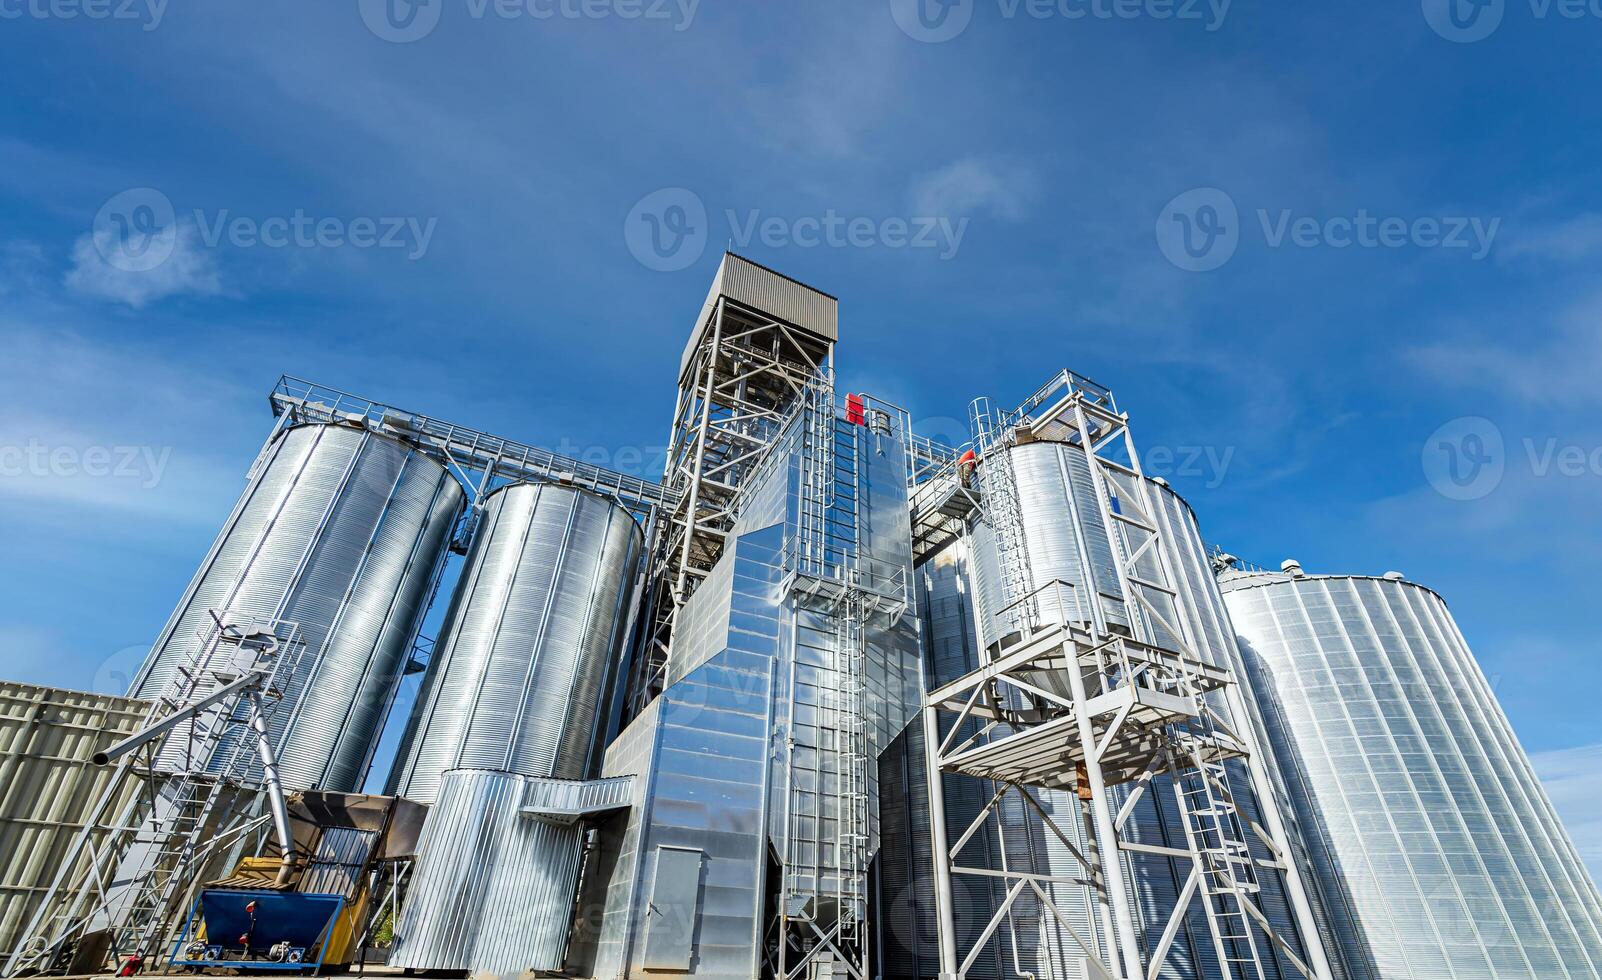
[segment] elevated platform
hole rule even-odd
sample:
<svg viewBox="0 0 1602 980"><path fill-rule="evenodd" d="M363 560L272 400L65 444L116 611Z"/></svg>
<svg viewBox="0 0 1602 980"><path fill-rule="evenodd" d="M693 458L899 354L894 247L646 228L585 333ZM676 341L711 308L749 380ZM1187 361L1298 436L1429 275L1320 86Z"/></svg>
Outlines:
<svg viewBox="0 0 1602 980"><path fill-rule="evenodd" d="M978 718L988 723L964 742L944 745L940 760L945 771L1024 786L1072 789L1078 782L1091 750L1095 752L1107 786L1141 779L1157 755L1170 745L1176 725L1181 734L1190 723L1206 719L1217 726L1204 697L1230 683L1229 671L1169 651L1120 637L1096 643L1087 631L1072 625L1058 625L1034 633L1012 643L997 660L933 692L927 700L935 709L956 714L958 723ZM1193 759L1210 764L1246 755L1245 747L1226 733L1213 733L1211 739L1194 741L1190 750ZM1077 666L1088 695L1081 703L1075 700L1067 672ZM1088 752L1078 731L1081 712L1090 720L1096 746ZM1102 682L1107 675L1122 679L1112 687Z"/></svg>

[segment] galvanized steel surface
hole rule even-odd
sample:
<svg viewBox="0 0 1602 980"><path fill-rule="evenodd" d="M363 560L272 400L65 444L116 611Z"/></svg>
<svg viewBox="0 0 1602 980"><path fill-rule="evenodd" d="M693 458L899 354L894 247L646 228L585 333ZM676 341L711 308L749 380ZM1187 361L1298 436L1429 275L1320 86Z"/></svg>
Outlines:
<svg viewBox="0 0 1602 980"><path fill-rule="evenodd" d="M494 492L487 500L478 534L466 564L391 779L391 792L423 802L433 801L443 772L459 768L481 768L576 781L590 775L594 745L605 718L604 702L624 638L627 605L641 548L641 534L631 515L616 505L591 493L555 485L516 485Z"/></svg>
<svg viewBox="0 0 1602 980"><path fill-rule="evenodd" d="M1257 681L1270 735L1313 857L1313 867L1354 980L1524 978L1593 980L1602 974L1602 902L1446 606L1437 594L1411 583L1376 577L1236 575L1226 577L1225 598Z"/></svg>
<svg viewBox="0 0 1602 980"><path fill-rule="evenodd" d="M985 461L983 466L1012 465L1031 589L1041 589L1035 602L1040 623L1089 622L1093 603L1099 601L1108 622L1128 625L1107 528L1103 524L1085 454L1077 448L1060 443L1038 442L1009 448ZM1005 610L1022 596L1003 597L1002 552L992 527L982 522L974 528L974 563L980 602L982 643L988 648L1013 630Z"/></svg>
<svg viewBox="0 0 1602 980"><path fill-rule="evenodd" d="M1091 621L1091 601L1098 601L1109 624L1127 625L1131 619L1118 582L1114 552L1096 500L1088 460L1079 448L1061 443L1037 442L1002 450L1012 458L1031 587L1040 588L1037 619L1043 623ZM1169 486L1149 484L1163 543L1165 564L1177 593L1167 615L1201 659L1239 671L1239 657L1197 523L1188 505ZM983 644L989 649L1013 629L1005 607L1022 597L1007 594L1001 571L1004 555L998 536L981 522L969 539L975 615ZM1000 809L1007 863L1015 869L1027 864L1061 877L1078 877L1083 867L1064 843L1021 803ZM1018 958L1023 970L1053 976L1075 969L1079 949L1032 897L1021 897L1016 907ZM1159 935L1189 870L1164 857L1147 853L1125 854L1125 876L1137 904L1136 919L1151 936ZM1142 845L1185 848L1185 830L1166 776L1157 778L1155 791L1142 795L1125 824L1128 838ZM1215 976L1220 968L1204 921L1198 915L1181 931L1170 951L1169 968L1183 975ZM1106 941L1092 913L1091 895L1078 886L1056 883L1047 888L1059 910L1085 935ZM1076 800L1060 791L1036 791L1037 798L1081 852L1087 843ZM1258 905L1282 935L1295 936L1289 904L1277 874L1264 872ZM1245 819L1262 821L1242 766L1231 762L1231 784ZM1278 950L1263 955L1266 978L1298 976ZM948 795L948 814L962 801L977 795L979 806L990 794ZM1253 837L1253 857L1268 862L1273 854ZM1012 929L998 939L1011 967ZM981 886L969 883L975 908L987 903ZM953 582L931 579L949 599ZM1175 647L1174 637L1159 632L1158 643ZM1156 565L1154 550L1142 556L1146 566ZM1118 495L1134 495L1133 485L1118 486ZM1160 581L1163 575L1147 567L1144 577ZM1075 584L1073 588L1050 587L1055 579ZM988 900L999 905L1003 891Z"/></svg>
<svg viewBox="0 0 1602 980"><path fill-rule="evenodd" d="M247 488L135 680L133 694L153 697L165 690L210 622L209 610L229 610L299 623L310 650L292 690L273 718L274 735L281 738L281 773L290 788L357 789L404 667L465 494L440 464L402 443L351 425L306 425L285 430L267 447Z"/></svg>
<svg viewBox="0 0 1602 980"><path fill-rule="evenodd" d="M96 766L90 761L93 753L140 729L152 706L147 701L0 681L0 960L25 938L18 933L27 925L93 806L118 771L116 767ZM119 812L142 784L130 775L117 788L108 812ZM86 873L88 861L82 861L67 880L74 883Z"/></svg>
<svg viewBox="0 0 1602 980"><path fill-rule="evenodd" d="M584 830L581 825L559 826L522 814L528 777L481 770L453 770L443 776L419 845L419 855L395 935L388 964L409 969L432 969L515 974L524 970L554 970L562 967L582 858Z"/></svg>

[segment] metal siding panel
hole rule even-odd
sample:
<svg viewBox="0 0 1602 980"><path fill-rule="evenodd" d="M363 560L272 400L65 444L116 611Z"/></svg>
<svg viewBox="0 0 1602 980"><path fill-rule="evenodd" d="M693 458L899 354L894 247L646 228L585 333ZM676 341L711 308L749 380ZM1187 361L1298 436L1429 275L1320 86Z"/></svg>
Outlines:
<svg viewBox="0 0 1602 980"><path fill-rule="evenodd" d="M9 953L24 937L19 934L28 923L96 801L107 787L117 768L94 766L91 755L141 727L153 706L147 701L0 681L0 952ZM108 812L117 813L143 783L128 777L114 795ZM69 883L81 880L88 870L85 859L69 874Z"/></svg>
<svg viewBox="0 0 1602 980"><path fill-rule="evenodd" d="M389 964L408 969L432 969L513 974L526 970L558 970L563 964L583 849L583 827L554 825L522 815L526 777L479 770L453 770L444 776L419 841L417 862L395 936Z"/></svg>
<svg viewBox="0 0 1602 980"><path fill-rule="evenodd" d="M701 850L670 847L657 847L655 857L654 883L647 911L647 937L642 969L686 971L690 965L696 933L701 921L701 902L704 855ZM749 927L726 922L722 927L733 931L726 936L737 941L749 935ZM718 938L708 936L703 941L716 944Z"/></svg>

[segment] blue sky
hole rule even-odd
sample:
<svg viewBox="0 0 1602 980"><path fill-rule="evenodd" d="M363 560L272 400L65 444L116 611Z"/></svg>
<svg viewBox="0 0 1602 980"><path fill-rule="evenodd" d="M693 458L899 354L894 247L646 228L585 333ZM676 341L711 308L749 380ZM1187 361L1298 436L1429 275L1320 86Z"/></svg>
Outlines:
<svg viewBox="0 0 1602 980"><path fill-rule="evenodd" d="M1312 571L1402 572L1443 592L1595 865L1602 865L1602 830L1581 815L1602 810L1602 744L1594 708L1602 661L1593 621L1599 575L1602 367L1601 16L1539 0L1499 0L1456 27L1439 0L1327 5L1175 0L968 0L920 11L908 1L437 0L393 21L378 0L270 3L121 0L100 10L70 0L5 0L0 13L0 429L0 521L10 574L0 600L0 649L8 678L113 688L154 636L229 507L269 422L265 393L285 371L538 443L650 471L669 422L677 354L724 246L841 296L841 383L903 403L936 434L955 435L975 393L1013 403L1065 364L1112 387L1215 541L1266 565L1294 554ZM125 246L147 226L164 261L149 270Z"/></svg>

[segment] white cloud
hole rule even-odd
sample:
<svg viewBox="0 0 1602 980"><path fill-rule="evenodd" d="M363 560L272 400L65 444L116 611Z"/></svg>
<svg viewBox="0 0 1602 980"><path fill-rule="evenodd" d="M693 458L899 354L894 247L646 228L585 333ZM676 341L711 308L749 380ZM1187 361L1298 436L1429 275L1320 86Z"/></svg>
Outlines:
<svg viewBox="0 0 1602 980"><path fill-rule="evenodd" d="M1027 169L1015 164L969 157L915 178L911 190L912 213L919 216L968 216L987 211L1004 219L1017 220L1026 216L1026 205L1033 192L1033 180Z"/></svg>
<svg viewBox="0 0 1602 980"><path fill-rule="evenodd" d="M1602 293L1596 293L1559 311L1548 323L1532 322L1502 343L1459 339L1414 350L1410 356L1421 369L1443 383L1483 390L1488 386L1538 405L1583 404L1602 399L1602 389L1595 381L1602 368ZM1531 340L1537 337L1547 338L1543 343Z"/></svg>
<svg viewBox="0 0 1602 980"><path fill-rule="evenodd" d="M1602 743L1532 754L1531 760L1581 857L1587 864L1594 880L1602 882Z"/></svg>
<svg viewBox="0 0 1602 980"><path fill-rule="evenodd" d="M79 237L72 248L73 267L68 271L65 282L68 287L83 294L116 301L138 309L155 300L181 294L216 295L222 291L222 284L212 255L205 250L197 229L186 221L173 226L175 235L171 255L152 268L122 269L108 262L106 256L116 254L113 230L99 229Z"/></svg>

